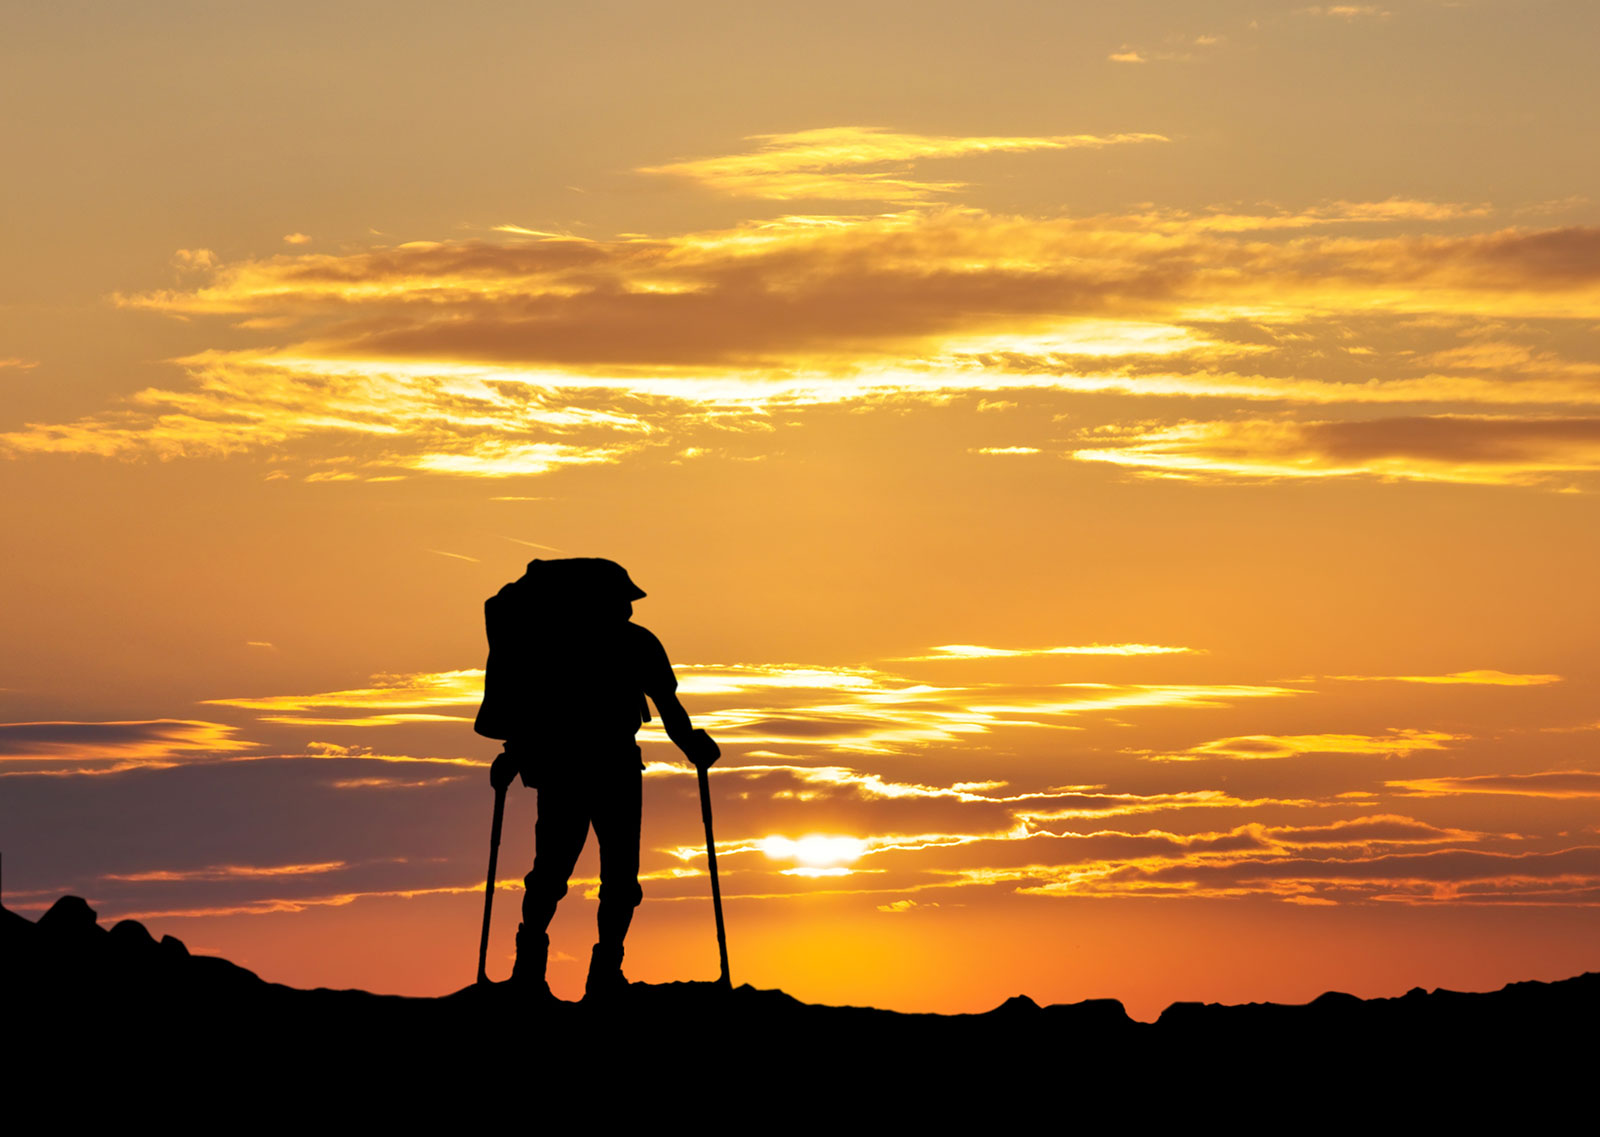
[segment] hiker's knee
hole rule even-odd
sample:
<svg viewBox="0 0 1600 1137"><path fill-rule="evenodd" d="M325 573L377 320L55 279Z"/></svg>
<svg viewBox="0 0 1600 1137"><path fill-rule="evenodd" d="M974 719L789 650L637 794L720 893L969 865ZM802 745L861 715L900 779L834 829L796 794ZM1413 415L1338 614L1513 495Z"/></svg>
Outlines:
<svg viewBox="0 0 1600 1137"><path fill-rule="evenodd" d="M546 871L542 872L536 863L533 870L524 877L525 893L525 904L531 903L546 904L554 907L568 892L568 880L563 876L557 876Z"/></svg>
<svg viewBox="0 0 1600 1137"><path fill-rule="evenodd" d="M643 891L637 879L633 878L625 881L603 881L599 890L599 900L603 903L609 902L624 905L630 908L639 906L643 898Z"/></svg>

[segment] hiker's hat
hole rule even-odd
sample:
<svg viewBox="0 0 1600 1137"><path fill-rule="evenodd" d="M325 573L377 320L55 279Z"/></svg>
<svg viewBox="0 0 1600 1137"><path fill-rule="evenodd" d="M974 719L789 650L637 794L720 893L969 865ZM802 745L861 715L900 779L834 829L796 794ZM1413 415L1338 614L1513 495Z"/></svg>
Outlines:
<svg viewBox="0 0 1600 1137"><path fill-rule="evenodd" d="M551 583L571 594L614 597L631 601L644 598L647 594L632 581L627 572L619 563L603 558L565 558L549 560L536 559L528 563L527 570L530 577Z"/></svg>

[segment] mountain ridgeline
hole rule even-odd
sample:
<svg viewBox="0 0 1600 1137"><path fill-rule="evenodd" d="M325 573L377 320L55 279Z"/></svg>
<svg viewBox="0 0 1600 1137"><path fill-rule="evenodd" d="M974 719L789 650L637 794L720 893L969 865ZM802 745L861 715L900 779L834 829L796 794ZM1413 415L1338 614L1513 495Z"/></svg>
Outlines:
<svg viewBox="0 0 1600 1137"><path fill-rule="evenodd" d="M1559 1085L1564 1071L1588 1068L1600 1000L1600 973L1550 983L1524 982L1481 994L1415 989L1400 997L1365 1000L1332 992L1303 1005L1174 1003L1152 1024L1133 1021L1115 999L1042 1007L1020 995L983 1014L937 1015L805 1004L779 991L701 983L637 984L606 1005L527 1001L507 984L473 985L439 998L386 997L357 990L301 990L267 982L224 959L192 955L171 935L157 941L135 920L103 928L85 900L64 896L35 922L0 908L4 1019L14 1101L31 1085L166 1085L177 1098L217 1106L269 1085L329 1093L384 1084L415 1096L479 1076L533 1078L542 1086L607 1095L621 1077L632 1093L706 1093L748 1118L784 1099L806 1116L832 1115L828 1086L841 1077L856 1085L857 1117L940 1116L979 1108L971 1093L1016 1089L1024 1116L1045 1116L1035 1093L1081 1097L1102 1117L1113 1102L1157 1088L1170 1108L1169 1091L1249 1083L1251 1094L1329 1093L1353 1078L1402 1079L1432 1101L1448 1086L1451 1100L1520 1085ZM646 1098L631 1097L620 1108L643 1111Z"/></svg>

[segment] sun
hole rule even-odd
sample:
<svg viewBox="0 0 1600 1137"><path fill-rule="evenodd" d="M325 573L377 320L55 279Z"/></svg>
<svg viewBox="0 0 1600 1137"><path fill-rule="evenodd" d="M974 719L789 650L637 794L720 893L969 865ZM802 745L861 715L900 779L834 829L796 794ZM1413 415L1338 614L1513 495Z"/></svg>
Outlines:
<svg viewBox="0 0 1600 1137"><path fill-rule="evenodd" d="M816 835L812 834L796 840L776 835L766 837L761 843L762 850L769 858L793 860L804 870L836 869L855 861L867 851L867 842L856 837Z"/></svg>

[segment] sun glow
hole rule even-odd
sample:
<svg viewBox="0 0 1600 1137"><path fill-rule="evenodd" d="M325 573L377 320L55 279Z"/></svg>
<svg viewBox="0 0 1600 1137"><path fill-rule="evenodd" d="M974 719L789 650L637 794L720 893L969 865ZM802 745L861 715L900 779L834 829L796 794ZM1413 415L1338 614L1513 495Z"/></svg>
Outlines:
<svg viewBox="0 0 1600 1137"><path fill-rule="evenodd" d="M803 868L820 869L854 862L867 851L867 842L857 838L841 836L808 835L797 840L775 835L763 839L760 848L771 859L795 859Z"/></svg>

